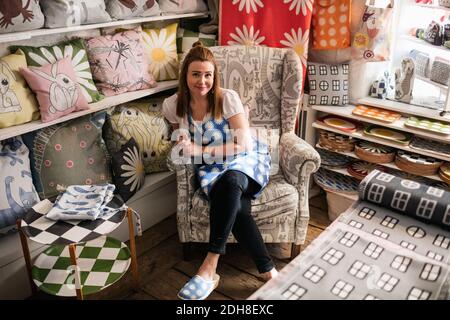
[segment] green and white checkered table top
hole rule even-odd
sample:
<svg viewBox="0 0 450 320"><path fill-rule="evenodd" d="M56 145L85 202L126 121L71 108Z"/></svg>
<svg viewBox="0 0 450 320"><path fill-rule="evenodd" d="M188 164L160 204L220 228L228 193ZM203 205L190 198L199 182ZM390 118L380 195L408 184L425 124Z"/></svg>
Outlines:
<svg viewBox="0 0 450 320"><path fill-rule="evenodd" d="M119 280L129 268L131 261L131 253L127 246L122 242L111 237L103 236L93 240L76 246L77 265L79 268L83 295L87 295L98 292L109 286ZM75 279L75 273L70 261L69 247L62 245L53 245L38 256L32 269L32 276L35 283L41 290L52 295L69 297L76 296Z"/></svg>
<svg viewBox="0 0 450 320"><path fill-rule="evenodd" d="M438 121L436 121L424 118L413 117L409 117L405 122L405 126L413 127L421 129L439 133L442 134L450 134L450 124Z"/></svg>

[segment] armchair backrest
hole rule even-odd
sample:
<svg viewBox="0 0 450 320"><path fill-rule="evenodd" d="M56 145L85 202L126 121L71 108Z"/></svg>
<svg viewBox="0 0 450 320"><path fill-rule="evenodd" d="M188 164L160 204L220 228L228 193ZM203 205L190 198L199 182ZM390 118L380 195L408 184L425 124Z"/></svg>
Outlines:
<svg viewBox="0 0 450 320"><path fill-rule="evenodd" d="M220 71L221 87L235 90L239 95L243 103L249 110L250 125L254 127L264 127L268 129L281 129L280 134L293 131L295 126L297 112L302 96L302 65L296 53L292 49L273 48L258 46L249 47L245 46L218 46L210 48L216 59Z"/></svg>

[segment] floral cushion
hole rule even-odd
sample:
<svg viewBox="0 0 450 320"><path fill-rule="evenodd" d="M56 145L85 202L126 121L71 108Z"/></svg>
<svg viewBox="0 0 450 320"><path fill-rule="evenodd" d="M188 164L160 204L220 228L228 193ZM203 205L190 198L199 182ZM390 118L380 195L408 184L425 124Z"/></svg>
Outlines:
<svg viewBox="0 0 450 320"><path fill-rule="evenodd" d="M40 0L40 4L45 17L45 28L52 28L72 26L87 24L91 24L111 21L111 17L106 11L104 0Z"/></svg>
<svg viewBox="0 0 450 320"><path fill-rule="evenodd" d="M160 9L164 13L175 13L179 14L182 13L201 12L205 12L208 10L206 5L203 0L159 0Z"/></svg>
<svg viewBox="0 0 450 320"><path fill-rule="evenodd" d="M39 1L33 0L2 0L0 6L0 33L6 33L38 29L44 26L44 16L39 5Z"/></svg>
<svg viewBox="0 0 450 320"><path fill-rule="evenodd" d="M54 63L64 57L70 57L74 69L77 77L77 81L84 96L87 99L88 103L99 101L102 97L95 86L92 78L91 69L88 60L84 40L80 39L75 39L69 41L60 43L53 46L34 47L28 46L11 46L9 51L14 52L19 49L21 53L25 54L28 66L43 66L50 63Z"/></svg>
<svg viewBox="0 0 450 320"><path fill-rule="evenodd" d="M212 34L205 34L200 32L196 32L182 28L178 28L177 33L177 37L176 41L177 45L177 53L183 53L187 52L191 49L193 44L197 41L201 41L205 47L210 47L216 45L216 35Z"/></svg>
<svg viewBox="0 0 450 320"><path fill-rule="evenodd" d="M104 131L104 135L107 146L111 154L119 151L122 145L126 143L130 138L134 138L138 145L143 155L143 161L146 173L158 172L168 170L167 165L167 158L172 146L170 139L170 126L166 121L162 113L162 106L163 98L153 98L139 101L117 106L107 120Z"/></svg>
<svg viewBox="0 0 450 320"><path fill-rule="evenodd" d="M5 140L0 147L0 235L9 232L15 225L17 219L22 218L25 214L27 209L31 207L40 200L33 184L30 169L30 161L28 156L29 152L28 149L22 141L20 137Z"/></svg>
<svg viewBox="0 0 450 320"><path fill-rule="evenodd" d="M2 98L0 100L0 128L4 128L38 119L39 117L38 105L34 95L26 84L25 80L19 72L20 68L27 66L25 57L22 55L13 54L0 58L0 90Z"/></svg>
<svg viewBox="0 0 450 320"><path fill-rule="evenodd" d="M57 186L66 187L70 185L101 184L111 182L111 178L109 166L109 159L102 136L102 128L105 121L106 111L92 114L25 134L22 137L30 151L31 169L35 186L41 199L55 197L58 193Z"/></svg>
<svg viewBox="0 0 450 320"><path fill-rule="evenodd" d="M141 43L141 33L135 30L129 30L112 35L108 35L96 37L87 40L88 55L94 78L97 82L97 85L104 95L111 96L126 92L151 88L156 86L155 80L148 72L148 61Z"/></svg>
<svg viewBox="0 0 450 320"><path fill-rule="evenodd" d="M24 77L31 88L36 94L40 110L42 122L48 122L56 119L75 111L79 111L88 109L88 104L86 99L83 95L78 84L75 72L72 66L70 57L67 57L52 64L45 65L41 67L37 67L21 68L21 72Z"/></svg>
<svg viewBox="0 0 450 320"><path fill-rule="evenodd" d="M116 189L124 201L126 201L130 198L140 189L144 182L145 178L145 173L142 159L142 155L136 142L132 137L128 142L121 147L119 151L111 154L113 177Z"/></svg>
<svg viewBox="0 0 450 320"><path fill-rule="evenodd" d="M160 29L154 28L153 29L143 28L143 38L145 50L149 60L150 71L157 81L178 79L178 61L176 41L177 22L166 27Z"/></svg>
<svg viewBox="0 0 450 320"><path fill-rule="evenodd" d="M131 17L142 16L152 16L160 14L160 9L158 3L154 0L106 0L106 6L107 10L112 17L118 19L126 19Z"/></svg>

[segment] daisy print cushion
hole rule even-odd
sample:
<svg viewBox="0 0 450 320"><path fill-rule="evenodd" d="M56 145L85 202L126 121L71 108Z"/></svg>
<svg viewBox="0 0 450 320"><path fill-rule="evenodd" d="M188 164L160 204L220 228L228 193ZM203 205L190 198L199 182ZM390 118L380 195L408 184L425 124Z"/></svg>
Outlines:
<svg viewBox="0 0 450 320"><path fill-rule="evenodd" d="M111 96L127 92L151 88L156 86L156 82L152 76L148 71L148 59L144 52L141 42L141 32L134 30L129 30L112 35L108 35L92 38L87 41L88 56L94 77L101 92L107 96Z"/></svg>
<svg viewBox="0 0 450 320"><path fill-rule="evenodd" d="M17 52L26 56L27 65L38 67L53 63L66 57L70 57L72 66L75 71L76 78L76 82L80 85L80 89L83 95L86 99L88 103L96 102L102 99L102 97L94 83L92 76L91 69L89 64L84 40L80 39L76 39L51 46L36 47L28 46L12 46L9 48L11 52Z"/></svg>

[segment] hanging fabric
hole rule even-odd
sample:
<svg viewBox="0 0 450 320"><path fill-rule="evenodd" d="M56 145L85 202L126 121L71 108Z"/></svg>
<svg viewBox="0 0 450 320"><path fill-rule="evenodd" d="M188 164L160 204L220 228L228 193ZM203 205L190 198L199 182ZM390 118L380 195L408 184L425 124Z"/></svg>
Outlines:
<svg viewBox="0 0 450 320"><path fill-rule="evenodd" d="M312 45L313 49L322 50L329 50L346 48L350 46L350 19L351 15L350 8L350 0L320 0L314 3L312 18Z"/></svg>
<svg viewBox="0 0 450 320"><path fill-rule="evenodd" d="M389 59L390 51L390 37L389 33L390 29L390 24L392 19L393 5L393 0L390 1L386 8L374 7L375 0L371 0L369 6L366 6L360 25L357 31L354 35L352 45L352 59L356 60L375 61L385 61Z"/></svg>

